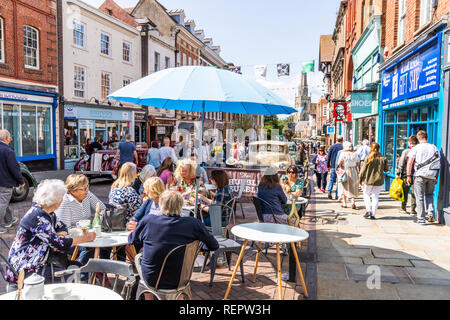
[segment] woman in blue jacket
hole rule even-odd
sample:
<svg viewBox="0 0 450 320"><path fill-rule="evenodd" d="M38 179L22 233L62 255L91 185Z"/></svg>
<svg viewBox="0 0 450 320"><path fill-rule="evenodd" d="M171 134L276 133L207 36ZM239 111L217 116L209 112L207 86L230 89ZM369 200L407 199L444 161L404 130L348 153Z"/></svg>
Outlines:
<svg viewBox="0 0 450 320"><path fill-rule="evenodd" d="M266 169L266 170L259 184L257 196L264 200L269 204L262 202L262 207L264 222L288 224L288 215L286 215L282 208L282 205L287 203L287 198L280 184L280 179L278 175L278 171L275 167L270 167Z"/></svg>

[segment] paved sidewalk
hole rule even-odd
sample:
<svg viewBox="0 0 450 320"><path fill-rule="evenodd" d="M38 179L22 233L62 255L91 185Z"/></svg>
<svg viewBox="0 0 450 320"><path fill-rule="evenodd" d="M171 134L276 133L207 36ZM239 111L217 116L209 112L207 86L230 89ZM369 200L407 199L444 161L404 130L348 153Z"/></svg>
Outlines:
<svg viewBox="0 0 450 320"><path fill-rule="evenodd" d="M339 202L327 199L327 195L320 192L315 194L315 203L317 238L317 273L318 299L450 299L450 228L436 224L418 225L414 223L415 216L399 213L400 203L390 199L387 192L382 193L376 221L362 218L365 212L363 199L357 201L358 210L341 208ZM380 289L369 289L368 284L375 287L376 283L372 276L380 271Z"/></svg>

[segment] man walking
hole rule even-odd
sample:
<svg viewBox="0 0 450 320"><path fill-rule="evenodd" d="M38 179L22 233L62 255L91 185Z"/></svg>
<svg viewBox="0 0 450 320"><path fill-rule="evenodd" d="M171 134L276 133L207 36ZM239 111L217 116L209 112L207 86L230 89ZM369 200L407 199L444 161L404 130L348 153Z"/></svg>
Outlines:
<svg viewBox="0 0 450 320"><path fill-rule="evenodd" d="M164 146L160 148L159 153L160 159L160 163L164 163L163 162L167 157L171 157L174 163L176 163L178 160L174 150L170 145L171 141L169 137L165 137L163 142L164 144Z"/></svg>
<svg viewBox="0 0 450 320"><path fill-rule="evenodd" d="M401 212L408 215L407 209L407 205L410 188L412 193L411 200L411 214L416 215L416 200L414 192L414 188L413 183L410 187L407 182L407 171L408 155L413 147L420 143L419 142L416 136L414 134L408 138L409 148L403 151L399 160L398 165L396 171L396 177L403 180L403 186L404 200L401 204L401 208L402 208Z"/></svg>
<svg viewBox="0 0 450 320"><path fill-rule="evenodd" d="M131 138L132 138L131 134L127 134L125 137L125 141L120 142L119 145L118 149L115 156L116 158L120 156L120 167L127 162L133 162L137 164L138 162L138 157L135 145L131 142Z"/></svg>
<svg viewBox="0 0 450 320"><path fill-rule="evenodd" d="M11 199L14 187L24 187L25 185L15 153L9 145L11 141L10 133L6 130L0 130L0 233L7 233L7 228L10 228L19 221L17 217L13 217L8 207Z"/></svg>
<svg viewBox="0 0 450 320"><path fill-rule="evenodd" d="M413 177L412 171L414 166L414 190L416 198L417 212L417 218L416 223L425 224L427 219L430 222L434 222L434 202L433 195L435 186L438 182L437 178L440 168L440 153L436 146L427 142L428 137L426 131L419 131L417 134L419 144L410 150L408 155L407 176L407 184L412 185L413 181L412 177Z"/></svg>
<svg viewBox="0 0 450 320"><path fill-rule="evenodd" d="M369 155L370 151L369 140L365 139L364 139L361 146L357 149L356 153L359 155L360 161L362 163L364 162L366 157Z"/></svg>
<svg viewBox="0 0 450 320"><path fill-rule="evenodd" d="M341 136L337 137L337 143L330 147L328 154L327 166L330 173L330 178L328 190L328 198L332 200L332 192L334 184L337 182L336 167L337 156L339 151L343 150L343 138L344 137ZM336 201L338 198L338 187L336 184Z"/></svg>

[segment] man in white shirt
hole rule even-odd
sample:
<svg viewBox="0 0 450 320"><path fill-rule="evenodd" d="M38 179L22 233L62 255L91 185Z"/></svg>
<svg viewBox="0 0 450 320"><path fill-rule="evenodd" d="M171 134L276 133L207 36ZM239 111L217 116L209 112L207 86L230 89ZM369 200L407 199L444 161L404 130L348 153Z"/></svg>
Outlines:
<svg viewBox="0 0 450 320"><path fill-rule="evenodd" d="M169 137L165 137L164 140L164 147L161 147L159 151L160 161L161 164L167 157L171 157L174 163L176 163L178 160L174 150L171 146L170 148L170 142L171 142Z"/></svg>
<svg viewBox="0 0 450 320"><path fill-rule="evenodd" d="M408 155L407 174L407 181L408 185L412 185L412 178L413 166L414 168L414 192L416 197L417 213L417 219L416 223L422 224L426 223L426 219L430 222L434 222L434 202L433 195L435 186L438 182L437 178L439 173L440 165L440 153L436 146L427 142L428 137L426 131L418 131L417 136L419 141L418 145L411 149Z"/></svg>
<svg viewBox="0 0 450 320"><path fill-rule="evenodd" d="M356 152L359 156L361 162L364 162L365 158L369 155L370 151L369 141L366 139L364 140L363 141L362 146L359 147Z"/></svg>

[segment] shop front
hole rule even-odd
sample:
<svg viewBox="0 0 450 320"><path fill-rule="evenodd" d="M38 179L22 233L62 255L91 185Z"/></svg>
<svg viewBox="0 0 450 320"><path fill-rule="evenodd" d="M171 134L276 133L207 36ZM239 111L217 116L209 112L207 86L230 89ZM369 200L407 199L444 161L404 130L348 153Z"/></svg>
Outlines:
<svg viewBox="0 0 450 320"><path fill-rule="evenodd" d="M145 112L134 111L134 124L135 128L134 141L135 141L137 145L145 146L145 145L149 146L148 142L147 141L147 130L148 124L147 126L146 116Z"/></svg>
<svg viewBox="0 0 450 320"><path fill-rule="evenodd" d="M395 176L395 172L402 151L408 147L407 142L408 137L423 129L428 133L428 142L434 144L441 150L442 110L442 99L440 98L442 89L441 74L441 32L437 35L416 45L400 59L382 68L382 126L381 131L382 153L387 157L390 169L386 180L387 189ZM436 200L438 192L434 192Z"/></svg>
<svg viewBox="0 0 450 320"><path fill-rule="evenodd" d="M4 87L0 87L0 102L1 128L9 131L12 139L10 146L14 148L18 161L24 162L32 170L53 170L57 168L56 153L55 148L56 144L55 113L57 106L57 94Z"/></svg>
<svg viewBox="0 0 450 320"><path fill-rule="evenodd" d="M172 134L174 130L176 123L176 119L174 118L167 118L151 117L150 126L150 143L153 141L158 141L160 145L163 145L163 141L165 136L171 137L172 139Z"/></svg>
<svg viewBox="0 0 450 320"><path fill-rule="evenodd" d="M88 139L92 140L97 137L105 149L115 149L119 141L125 138L125 136L133 131L132 111L121 109L111 109L95 108L72 105L64 105L64 146L65 168L72 169L79 158L86 153L85 147Z"/></svg>
<svg viewBox="0 0 450 320"><path fill-rule="evenodd" d="M378 98L377 91L353 91L351 95L351 108L353 120L353 130L354 134L353 138L353 142L355 146L362 143L363 140L368 140L370 146L373 142L377 142L378 118Z"/></svg>

